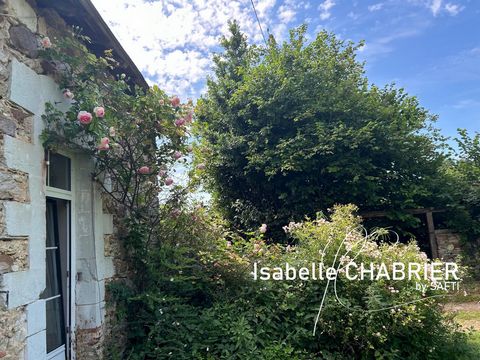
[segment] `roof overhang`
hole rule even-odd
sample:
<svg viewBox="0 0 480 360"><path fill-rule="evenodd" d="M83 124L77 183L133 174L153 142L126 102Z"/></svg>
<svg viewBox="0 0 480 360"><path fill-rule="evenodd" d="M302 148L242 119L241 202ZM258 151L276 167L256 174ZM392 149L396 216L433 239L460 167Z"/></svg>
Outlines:
<svg viewBox="0 0 480 360"><path fill-rule="evenodd" d="M50 8L55 10L64 20L69 25L76 25L83 29L83 34L87 36L91 39L91 43L87 45L92 52L99 56L103 55L105 50L112 49L114 57L120 64L118 71L128 75L133 83L145 89L149 88L147 83L142 74L112 32L90 0L37 0L37 5L41 8Z"/></svg>

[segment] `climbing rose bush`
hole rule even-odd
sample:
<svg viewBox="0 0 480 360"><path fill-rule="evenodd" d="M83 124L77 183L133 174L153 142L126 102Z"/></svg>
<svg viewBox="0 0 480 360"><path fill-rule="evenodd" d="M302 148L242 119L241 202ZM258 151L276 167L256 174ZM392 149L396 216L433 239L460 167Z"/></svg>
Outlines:
<svg viewBox="0 0 480 360"><path fill-rule="evenodd" d="M153 224L158 221L158 215L152 216L152 210L160 203L177 202L176 198L185 190L178 187L170 188L173 184L171 168L175 161L180 160L190 151L187 142L189 135L189 128L193 118L193 102L183 103L178 96L170 96L156 86L146 89L136 86L125 75L117 73L117 64L108 50L101 58L90 53L82 43L90 39L74 33L72 37L63 38L41 52L45 60L57 64L64 64L60 73L53 74L59 80L65 102L60 104L46 104L46 111L43 117L46 125L42 138L46 147L55 150L59 148L79 150L94 158L95 169L92 177L115 204L139 221L147 221ZM164 191L164 187L169 187L171 191Z"/></svg>

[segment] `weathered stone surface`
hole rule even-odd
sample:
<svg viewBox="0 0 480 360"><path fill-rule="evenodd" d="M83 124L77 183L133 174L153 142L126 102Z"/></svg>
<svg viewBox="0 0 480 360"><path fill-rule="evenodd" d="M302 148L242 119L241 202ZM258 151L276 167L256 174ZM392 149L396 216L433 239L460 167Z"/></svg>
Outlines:
<svg viewBox="0 0 480 360"><path fill-rule="evenodd" d="M48 27L46 22L44 18L43 17L39 17L38 19L37 30L38 33L44 36L47 36L48 34Z"/></svg>
<svg viewBox="0 0 480 360"><path fill-rule="evenodd" d="M82 360L102 358L103 352L103 347L105 330L103 326L91 329L77 329L76 335L77 345L77 349L76 356L78 360Z"/></svg>
<svg viewBox="0 0 480 360"><path fill-rule="evenodd" d="M5 220L5 214L3 204L3 202L0 202L0 236L1 236L5 235L6 231Z"/></svg>
<svg viewBox="0 0 480 360"><path fill-rule="evenodd" d="M26 270L28 266L28 240L24 238L16 238L10 239L0 239L0 268L3 266L8 267L8 271L3 272L0 270L0 273L11 272L17 271Z"/></svg>
<svg viewBox="0 0 480 360"><path fill-rule="evenodd" d="M12 257L4 254L0 254L0 274L1 274L12 271L12 267L14 262Z"/></svg>
<svg viewBox="0 0 480 360"><path fill-rule="evenodd" d="M28 142L31 142L32 138L33 126L33 118L32 114L19 107L13 105L9 103L10 111L13 117L16 121L16 137L21 140Z"/></svg>
<svg viewBox="0 0 480 360"><path fill-rule="evenodd" d="M64 37L68 30L69 29L64 20L60 17L58 13L52 9L46 8L38 9L38 14L43 17L46 24L48 24L48 29L38 29L43 31L46 30L47 34L50 38L59 37L59 38Z"/></svg>
<svg viewBox="0 0 480 360"><path fill-rule="evenodd" d="M33 32L37 32L37 17L31 3L30 5L28 1L17 0L9 2L10 12L15 16Z"/></svg>
<svg viewBox="0 0 480 360"><path fill-rule="evenodd" d="M4 355L2 360L14 360L23 359L24 348L25 344L24 340L26 335L26 316L24 307L19 307L19 308L7 311L0 310L0 350Z"/></svg>
<svg viewBox="0 0 480 360"><path fill-rule="evenodd" d="M64 75L69 73L71 69L69 65L60 61L54 60L49 61L47 60L42 60L41 65L43 70L45 74L52 76L57 82L61 80L62 79Z"/></svg>
<svg viewBox="0 0 480 360"><path fill-rule="evenodd" d="M22 202L27 202L29 199L28 175L20 172L0 168L0 200L6 200Z"/></svg>
<svg viewBox="0 0 480 360"><path fill-rule="evenodd" d="M439 258L445 261L455 261L457 257L461 254L461 246L460 235L451 231L447 229L435 230L435 235L437 240L438 252Z"/></svg>
<svg viewBox="0 0 480 360"><path fill-rule="evenodd" d="M32 115L21 108L13 106L11 108L11 112L14 118L19 122L23 122L25 118L26 118Z"/></svg>
<svg viewBox="0 0 480 360"><path fill-rule="evenodd" d="M16 125L14 121L11 119L7 117L0 114L0 132L11 136L15 136L16 129Z"/></svg>
<svg viewBox="0 0 480 360"><path fill-rule="evenodd" d="M33 32L23 25L13 26L9 29L10 40L14 48L15 48L24 54L32 58L36 58L38 55L38 42L37 38Z"/></svg>

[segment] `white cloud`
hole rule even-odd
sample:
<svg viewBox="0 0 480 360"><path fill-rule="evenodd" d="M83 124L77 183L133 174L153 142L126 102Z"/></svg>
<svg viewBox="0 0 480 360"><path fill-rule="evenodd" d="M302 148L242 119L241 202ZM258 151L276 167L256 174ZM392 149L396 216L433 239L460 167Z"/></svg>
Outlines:
<svg viewBox="0 0 480 360"><path fill-rule="evenodd" d="M459 6L458 4L454 4L448 3L445 5L445 9L450 15L455 16L461 11L463 10L463 7Z"/></svg>
<svg viewBox="0 0 480 360"><path fill-rule="evenodd" d="M464 99L457 102L457 103L453 105L454 108L459 109L466 109L474 107L479 107L480 105L480 101L479 101L475 99Z"/></svg>
<svg viewBox="0 0 480 360"><path fill-rule="evenodd" d="M350 18L355 21L356 20L360 17L360 15L352 11L351 11L346 15Z"/></svg>
<svg viewBox="0 0 480 360"><path fill-rule="evenodd" d="M442 0L432 0L429 7L432 12L432 13L435 17L439 12L441 8L442 2Z"/></svg>
<svg viewBox="0 0 480 360"><path fill-rule="evenodd" d="M382 9L384 5L384 3L379 3L372 5L368 6L368 10L371 12L377 11Z"/></svg>
<svg viewBox="0 0 480 360"><path fill-rule="evenodd" d="M333 0L325 0L320 4L318 8L320 11L320 19L322 20L326 20L330 18L331 17L331 13L330 11L335 5L335 1Z"/></svg>
<svg viewBox="0 0 480 360"><path fill-rule="evenodd" d="M216 50L221 36L228 34L228 19L238 19L242 30L248 37L250 42L259 42L263 40L250 3L243 0L169 0L155 1L133 0L116 0L114 7L111 0L93 0L94 4L132 59L150 83L157 83L162 88L171 93L194 97L200 95L194 90L201 87L205 77L211 69L211 53ZM255 3L259 18L265 32L269 26L269 20L275 18L274 10L277 0L256 0ZM286 18L290 16L288 12L282 15Z"/></svg>
<svg viewBox="0 0 480 360"><path fill-rule="evenodd" d="M296 13L293 8L286 5L283 5L279 7L278 12L278 16L280 20L284 23L288 23L293 20L296 14Z"/></svg>

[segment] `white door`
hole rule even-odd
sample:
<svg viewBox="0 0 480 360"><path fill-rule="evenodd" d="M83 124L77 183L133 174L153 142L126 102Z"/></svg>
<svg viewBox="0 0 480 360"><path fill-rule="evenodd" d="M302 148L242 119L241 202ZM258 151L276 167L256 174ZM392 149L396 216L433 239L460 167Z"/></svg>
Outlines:
<svg viewBox="0 0 480 360"><path fill-rule="evenodd" d="M45 301L46 311L46 340L47 360L66 360L71 358L70 350L71 308L71 236L71 163L69 158L65 156L48 152L47 167L46 233L46 288L42 297Z"/></svg>

